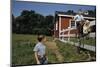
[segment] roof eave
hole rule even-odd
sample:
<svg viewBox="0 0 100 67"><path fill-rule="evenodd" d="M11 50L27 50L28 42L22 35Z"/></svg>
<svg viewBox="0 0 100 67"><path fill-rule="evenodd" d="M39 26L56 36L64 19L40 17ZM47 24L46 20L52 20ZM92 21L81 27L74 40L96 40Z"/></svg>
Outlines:
<svg viewBox="0 0 100 67"><path fill-rule="evenodd" d="M69 17L73 18L75 16L71 15L70 15L58 14L58 16ZM95 20L97 18L91 17L83 17L86 19L91 19Z"/></svg>

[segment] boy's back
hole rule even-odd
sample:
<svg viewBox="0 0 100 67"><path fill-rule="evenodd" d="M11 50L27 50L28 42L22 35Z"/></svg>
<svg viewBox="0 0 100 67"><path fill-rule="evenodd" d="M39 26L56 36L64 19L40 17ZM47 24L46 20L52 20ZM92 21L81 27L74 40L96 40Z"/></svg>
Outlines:
<svg viewBox="0 0 100 67"><path fill-rule="evenodd" d="M45 55L45 51L46 47L43 43L39 42L38 42L34 48L34 50L32 50L37 52L39 56L43 57Z"/></svg>

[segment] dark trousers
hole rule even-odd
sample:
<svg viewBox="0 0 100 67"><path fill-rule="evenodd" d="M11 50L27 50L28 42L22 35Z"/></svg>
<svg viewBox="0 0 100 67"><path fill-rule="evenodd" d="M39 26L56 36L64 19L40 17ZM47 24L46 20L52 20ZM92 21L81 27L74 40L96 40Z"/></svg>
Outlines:
<svg viewBox="0 0 100 67"><path fill-rule="evenodd" d="M83 24L79 23L81 22L79 20L77 23L76 21L78 33L79 37L78 35L78 40L79 46L77 48L77 52L80 53L81 40L81 37L83 37Z"/></svg>
<svg viewBox="0 0 100 67"><path fill-rule="evenodd" d="M38 58L40 62L40 64L47 64L47 60L46 57L41 57L43 58Z"/></svg>
<svg viewBox="0 0 100 67"><path fill-rule="evenodd" d="M81 37L83 34L83 24L80 24L80 21L77 21L76 24L77 24L77 28L79 37Z"/></svg>

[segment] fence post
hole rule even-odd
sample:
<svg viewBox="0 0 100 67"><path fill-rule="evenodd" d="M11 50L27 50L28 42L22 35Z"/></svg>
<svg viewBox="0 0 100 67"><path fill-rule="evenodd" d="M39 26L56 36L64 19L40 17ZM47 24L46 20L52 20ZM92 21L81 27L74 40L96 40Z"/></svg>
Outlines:
<svg viewBox="0 0 100 67"><path fill-rule="evenodd" d="M68 27L68 43L70 40L70 27Z"/></svg>

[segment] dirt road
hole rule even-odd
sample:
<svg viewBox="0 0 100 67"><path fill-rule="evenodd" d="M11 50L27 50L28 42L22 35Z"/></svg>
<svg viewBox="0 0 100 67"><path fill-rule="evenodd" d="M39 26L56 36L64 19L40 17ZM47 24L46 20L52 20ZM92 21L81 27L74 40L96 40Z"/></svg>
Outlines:
<svg viewBox="0 0 100 67"><path fill-rule="evenodd" d="M64 59L60 52L59 53L59 49L56 43L57 42L51 41L49 41L45 43L48 48L55 54L57 59L58 59L59 62L63 62L64 60Z"/></svg>

